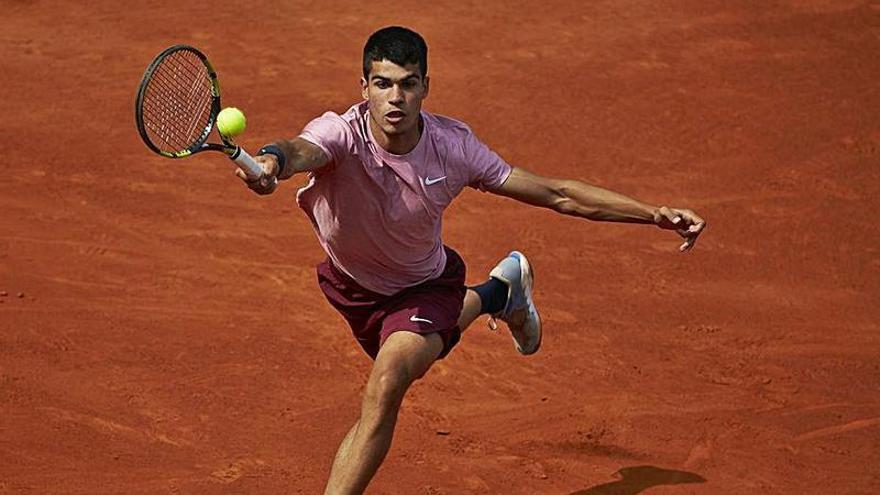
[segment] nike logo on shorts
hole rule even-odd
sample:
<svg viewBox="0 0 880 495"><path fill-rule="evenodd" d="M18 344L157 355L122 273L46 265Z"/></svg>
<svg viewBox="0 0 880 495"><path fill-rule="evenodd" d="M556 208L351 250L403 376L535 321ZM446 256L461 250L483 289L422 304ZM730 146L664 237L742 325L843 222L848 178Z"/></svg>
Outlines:
<svg viewBox="0 0 880 495"><path fill-rule="evenodd" d="M410 321L415 322L423 322L433 324L434 322L430 320L426 319L420 318L414 315L410 316Z"/></svg>
<svg viewBox="0 0 880 495"><path fill-rule="evenodd" d="M445 176L440 176L442 177L432 178L425 178L424 181L425 185L428 186L435 184L445 179L447 177Z"/></svg>

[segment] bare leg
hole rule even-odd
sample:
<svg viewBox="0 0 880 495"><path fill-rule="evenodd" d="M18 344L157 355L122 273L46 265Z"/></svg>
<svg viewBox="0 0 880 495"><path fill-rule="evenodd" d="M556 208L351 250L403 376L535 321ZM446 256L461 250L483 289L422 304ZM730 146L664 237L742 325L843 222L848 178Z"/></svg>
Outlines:
<svg viewBox="0 0 880 495"><path fill-rule="evenodd" d="M464 304L458 320L458 327L463 333L469 325L480 315L481 305L481 301L479 296L475 291L468 289L464 300Z"/></svg>
<svg viewBox="0 0 880 495"><path fill-rule="evenodd" d="M325 494L362 494L377 471L390 447L399 409L406 391L413 382L425 374L442 350L443 342L438 334L421 335L401 330L392 334L383 345L375 361L365 391L360 419L348 433L339 448L332 467Z"/></svg>
<svg viewBox="0 0 880 495"><path fill-rule="evenodd" d="M334 459L334 466L338 463L343 462L343 457L347 456L356 433L360 423L359 419L349 430L344 438L341 443L337 451L336 455Z"/></svg>

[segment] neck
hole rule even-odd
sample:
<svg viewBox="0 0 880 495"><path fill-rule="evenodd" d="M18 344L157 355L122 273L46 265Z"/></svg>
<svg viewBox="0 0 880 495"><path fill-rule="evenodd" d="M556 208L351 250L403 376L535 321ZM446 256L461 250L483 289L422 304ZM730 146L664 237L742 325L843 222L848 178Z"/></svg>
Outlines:
<svg viewBox="0 0 880 495"><path fill-rule="evenodd" d="M420 140L423 124L420 115L418 124L408 131L401 134L388 134L376 123L371 115L369 119L369 124L373 137L378 145L386 151L392 154L399 155L407 154L415 148Z"/></svg>

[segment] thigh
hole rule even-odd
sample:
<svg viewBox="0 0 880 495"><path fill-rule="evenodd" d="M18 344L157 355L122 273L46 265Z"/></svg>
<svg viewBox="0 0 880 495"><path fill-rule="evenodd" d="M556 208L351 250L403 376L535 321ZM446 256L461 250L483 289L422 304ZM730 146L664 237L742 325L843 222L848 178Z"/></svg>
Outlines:
<svg viewBox="0 0 880 495"><path fill-rule="evenodd" d="M438 333L420 334L408 331L398 331L391 334L385 341L378 354L371 373L370 381L391 378L395 381L399 381L398 385L406 386L424 375L440 355L444 347L443 340Z"/></svg>
<svg viewBox="0 0 880 495"><path fill-rule="evenodd" d="M396 415L407 391L412 383L424 375L443 349L443 342L437 334L422 335L406 331L399 331L391 335L380 350L376 358L364 393L360 424L367 426L396 421Z"/></svg>

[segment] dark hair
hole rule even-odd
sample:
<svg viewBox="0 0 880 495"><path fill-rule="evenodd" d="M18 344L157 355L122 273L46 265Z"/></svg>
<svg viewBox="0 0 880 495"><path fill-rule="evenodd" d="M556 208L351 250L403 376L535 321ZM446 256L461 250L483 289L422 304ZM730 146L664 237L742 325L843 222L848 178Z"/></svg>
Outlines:
<svg viewBox="0 0 880 495"><path fill-rule="evenodd" d="M372 62L377 61L387 60L401 66L408 64L418 64L423 79L427 73L427 44L419 34L409 29L398 26L391 26L379 30L372 34L365 44L363 58L363 72L365 80L369 78Z"/></svg>

